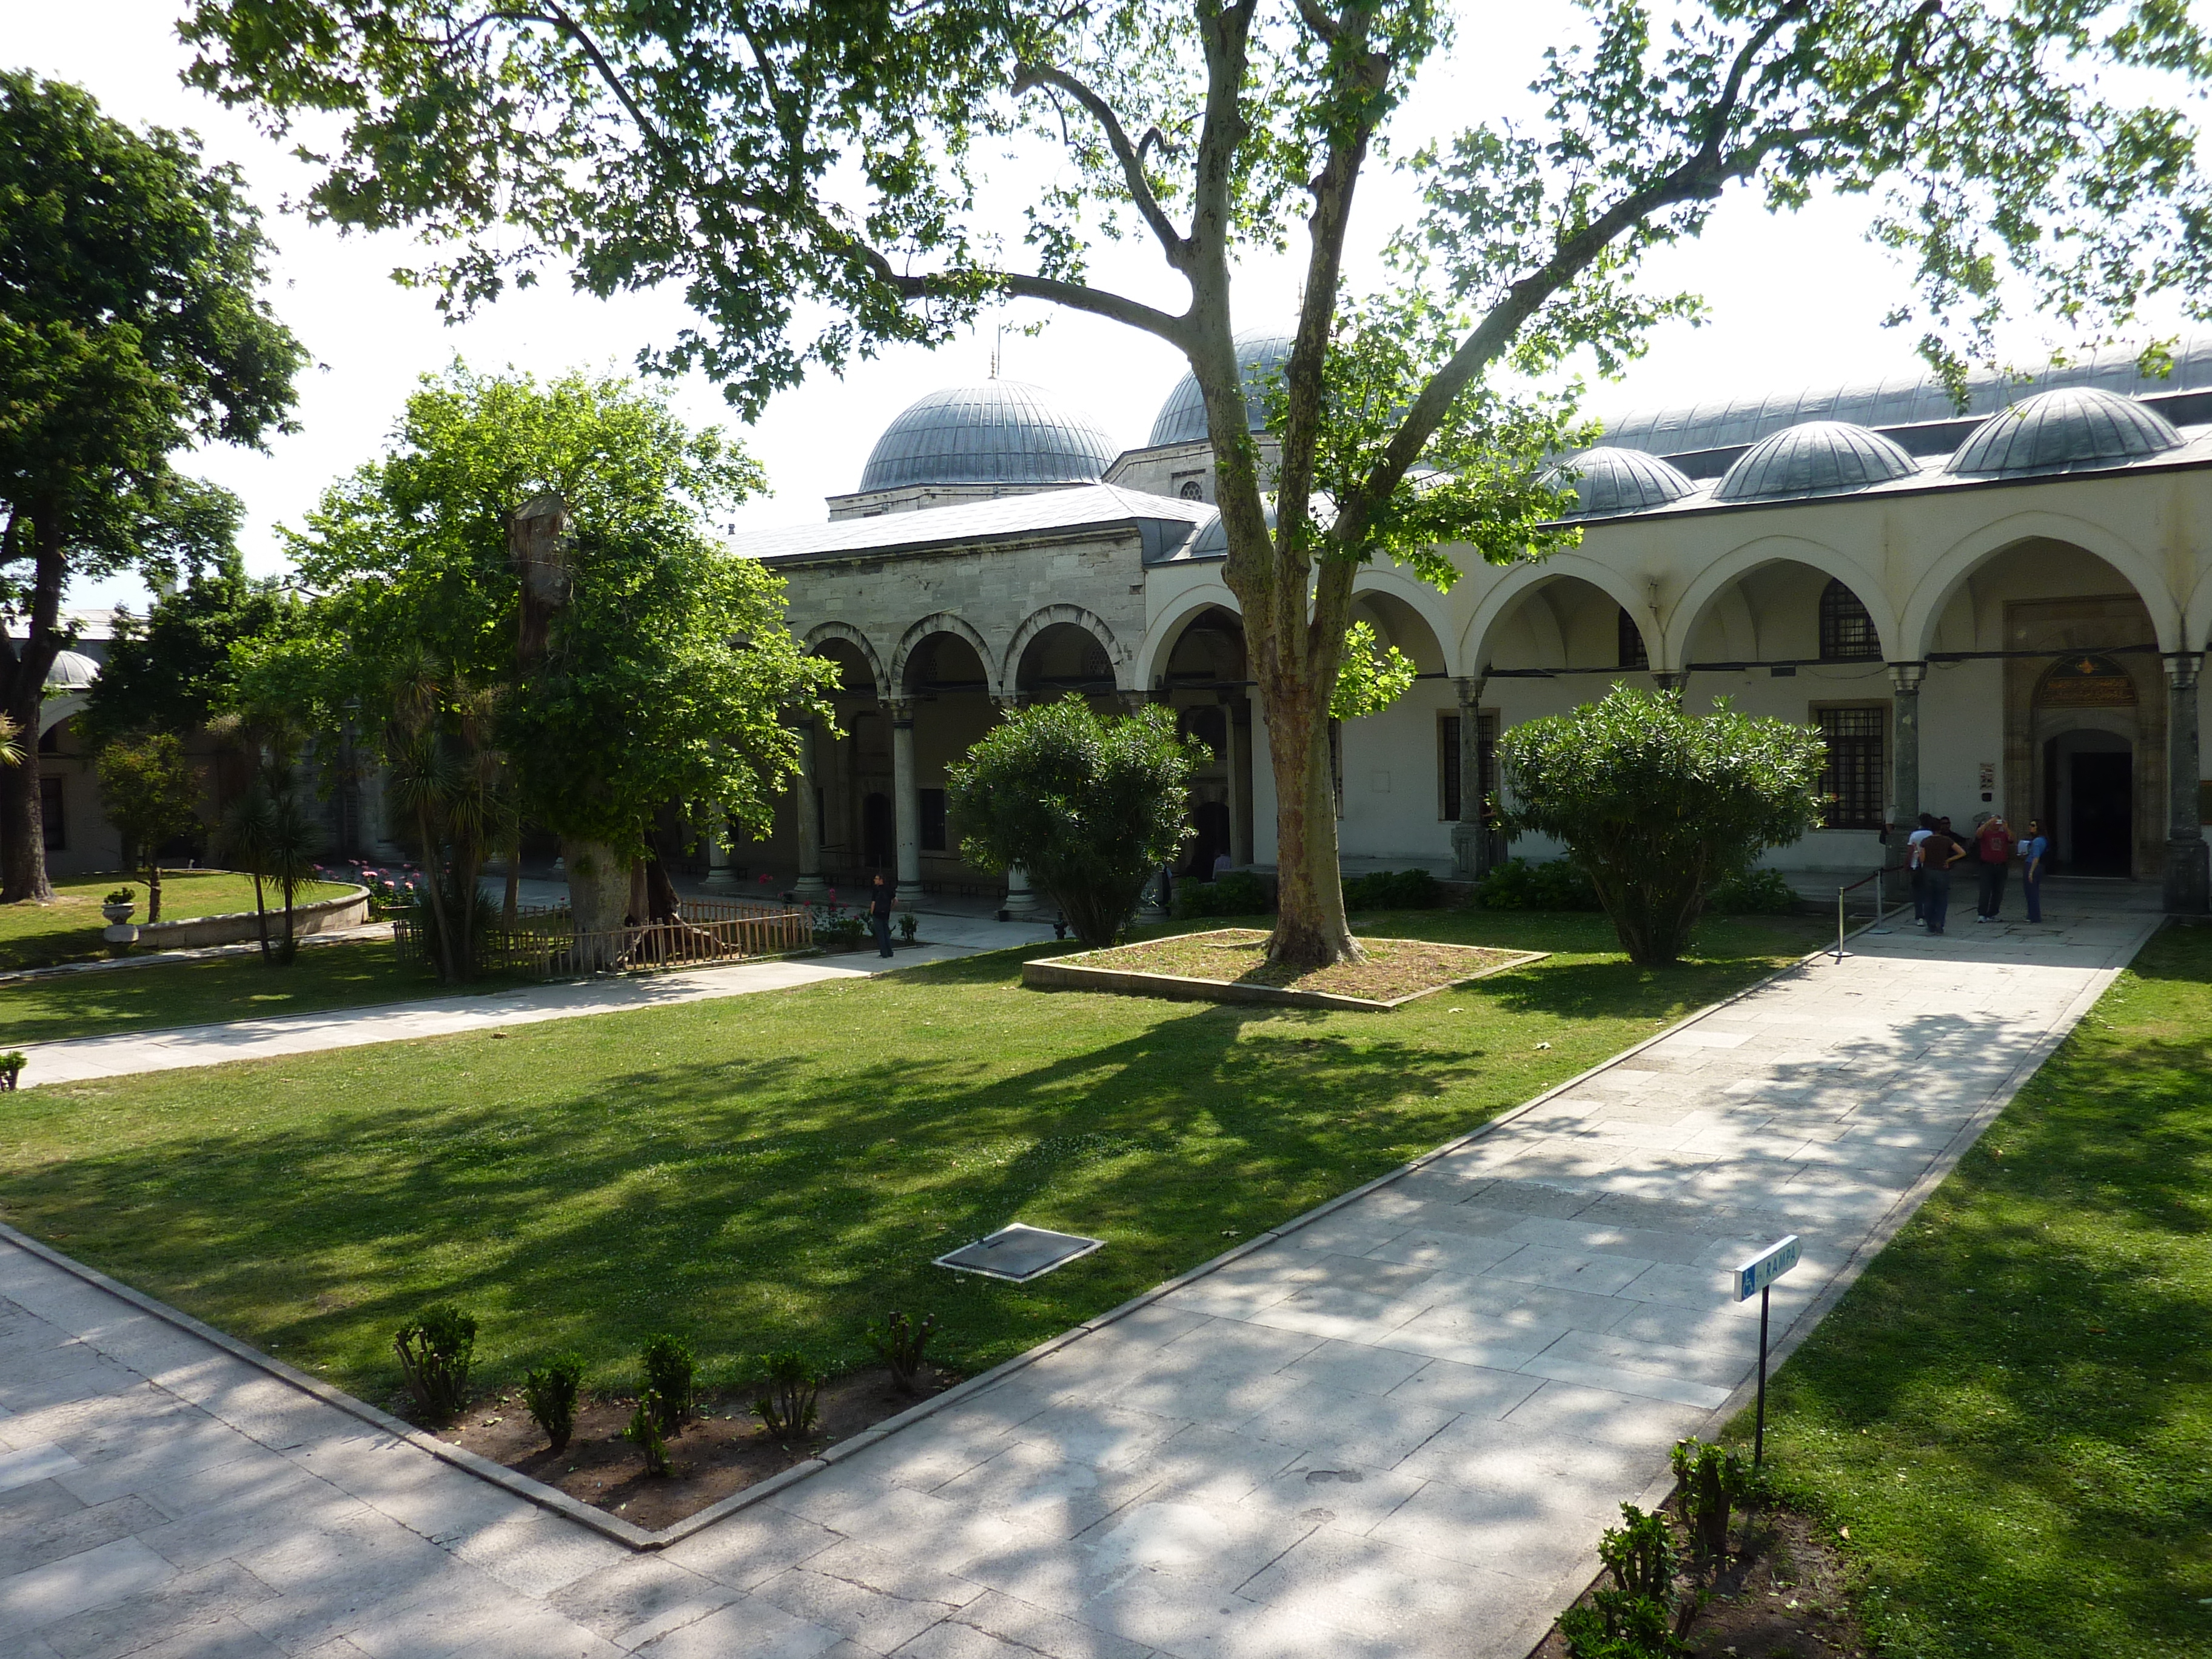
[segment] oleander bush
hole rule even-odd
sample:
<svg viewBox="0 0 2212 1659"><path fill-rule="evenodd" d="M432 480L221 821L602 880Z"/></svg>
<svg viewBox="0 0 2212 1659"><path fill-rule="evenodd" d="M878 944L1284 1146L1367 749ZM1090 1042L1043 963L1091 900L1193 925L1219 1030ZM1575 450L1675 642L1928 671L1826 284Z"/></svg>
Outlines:
<svg viewBox="0 0 2212 1659"><path fill-rule="evenodd" d="M396 1334L395 1346L407 1385L425 1419L440 1424L452 1422L466 1407L477 1324L476 1318L453 1304L439 1304L425 1309Z"/></svg>
<svg viewBox="0 0 2212 1659"><path fill-rule="evenodd" d="M1706 910L1731 915L1758 914L1784 915L1795 913L1802 907L1802 898L1779 871L1759 866L1742 872L1717 884L1706 898Z"/></svg>
<svg viewBox="0 0 2212 1659"><path fill-rule="evenodd" d="M1486 909L1522 911L1585 911L1602 908L1595 889L1584 872L1565 859L1534 863L1516 857L1492 867L1478 884L1475 895L1478 904Z"/></svg>
<svg viewBox="0 0 2212 1659"><path fill-rule="evenodd" d="M659 1334L647 1339L641 1350L641 1398L648 1396L655 1401L655 1421L665 1436L676 1436L696 1411L696 1364L691 1349L685 1340L672 1334Z"/></svg>
<svg viewBox="0 0 2212 1659"><path fill-rule="evenodd" d="M573 1435L584 1364L578 1355L569 1352L553 1356L539 1366L526 1370L523 1387L524 1401L532 1419L547 1436L551 1451L564 1451Z"/></svg>

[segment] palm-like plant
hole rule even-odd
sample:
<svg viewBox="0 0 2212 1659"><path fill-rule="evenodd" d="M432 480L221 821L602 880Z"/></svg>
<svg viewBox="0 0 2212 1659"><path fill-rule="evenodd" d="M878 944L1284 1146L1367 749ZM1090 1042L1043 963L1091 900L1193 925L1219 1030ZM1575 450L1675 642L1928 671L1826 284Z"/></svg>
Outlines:
<svg viewBox="0 0 2212 1659"><path fill-rule="evenodd" d="M413 820L426 871L426 918L434 933L441 975L451 983L472 976L478 951L477 926L478 878L486 853L493 845L514 846L520 833L505 759L494 741L498 691L445 672L427 656L410 665L393 686L386 743L392 799Z"/></svg>
<svg viewBox="0 0 2212 1659"><path fill-rule="evenodd" d="M20 766L23 758L23 750L20 741L21 728L19 723L6 714L0 713L0 765Z"/></svg>
<svg viewBox="0 0 2212 1659"><path fill-rule="evenodd" d="M267 925L264 875L268 865L270 848L276 837L275 798L258 770L246 789L225 811L222 826L222 837L227 862L253 875L256 900L257 929L264 964L272 959Z"/></svg>

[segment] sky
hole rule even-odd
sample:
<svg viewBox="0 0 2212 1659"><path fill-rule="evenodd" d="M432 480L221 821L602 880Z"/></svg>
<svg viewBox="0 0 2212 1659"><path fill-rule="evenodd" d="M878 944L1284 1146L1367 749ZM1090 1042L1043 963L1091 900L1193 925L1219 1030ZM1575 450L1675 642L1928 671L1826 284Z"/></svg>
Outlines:
<svg viewBox="0 0 2212 1659"><path fill-rule="evenodd" d="M449 326L425 293L398 287L390 273L418 253L404 235L345 234L283 208L314 180L285 147L179 79L191 55L174 33L179 0L0 0L0 62L85 86L117 119L196 131L210 158L240 166L276 247L269 298L311 354L295 414L300 430L272 438L265 453L215 448L180 464L238 492L247 506L241 550L257 574L286 568L279 526L297 526L325 488L380 452L411 387L458 356L481 371L514 366L548 378L571 368L629 369L640 346L672 340L685 315L680 294L657 291L601 300L571 292L557 276ZM1625 410L1915 373L1910 340L1880 325L1905 286L1891 258L1863 240L1864 204L1827 201L1783 219L1739 197L1724 204L1698 242L1664 252L1648 268L1652 283L1699 292L1710 305L1707 324L1664 325L1623 383L1592 388L1589 407ZM1104 321L1057 313L1040 337L999 331L1040 314L1018 309L988 317L970 336L934 351L902 347L777 395L751 428L741 428L715 387L696 376L671 385L675 406L691 422L730 426L766 468L772 492L739 509L739 529L768 529L823 520L824 496L853 490L873 439L900 410L930 389L987 379L996 349L1004 377L1041 384L1089 413L1121 447L1138 446L1184 366L1173 347ZM1544 7L1486 8L1452 59L1431 66L1398 124L1408 137L1524 103L1547 33L1573 9L1557 0ZM1405 185L1386 171L1372 168L1353 219L1353 280L1376 270L1376 252L1407 206ZM1236 280L1238 327L1278 325L1296 305L1296 258L1248 264ZM1175 303L1153 263L1139 250L1109 251L1095 263L1100 279ZM1030 200L1049 164L1030 160L995 163L988 183L994 200ZM71 588L70 605L144 605L144 589L129 575Z"/></svg>

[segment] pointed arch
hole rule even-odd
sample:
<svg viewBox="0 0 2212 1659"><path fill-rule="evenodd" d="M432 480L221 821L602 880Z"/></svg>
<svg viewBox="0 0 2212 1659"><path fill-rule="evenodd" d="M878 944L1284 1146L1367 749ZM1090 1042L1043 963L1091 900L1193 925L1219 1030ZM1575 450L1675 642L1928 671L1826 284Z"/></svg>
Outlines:
<svg viewBox="0 0 2212 1659"><path fill-rule="evenodd" d="M1607 565L1578 554L1558 553L1540 561L1514 567L1480 599L1466 628L1459 635L1458 659L1468 675L1480 674L1489 664L1492 634L1499 622L1535 589L1561 578L1574 577L1613 598L1636 624L1645 641L1652 671L1662 672L1674 665L1650 617L1647 596L1638 592L1630 576Z"/></svg>
<svg viewBox="0 0 2212 1659"><path fill-rule="evenodd" d="M1178 597L1175 607L1149 624L1136 654L1133 675L1135 690L1150 690L1165 672L1175 647L1187 626L1201 613L1218 608L1241 618L1241 607L1225 584L1216 580L1187 589Z"/></svg>
<svg viewBox="0 0 2212 1659"><path fill-rule="evenodd" d="M1369 568L1355 576L1353 599L1370 594L1383 594L1416 613L1432 635L1446 674L1456 677L1465 672L1458 659L1460 630L1455 626L1443 593L1432 585L1395 569Z"/></svg>

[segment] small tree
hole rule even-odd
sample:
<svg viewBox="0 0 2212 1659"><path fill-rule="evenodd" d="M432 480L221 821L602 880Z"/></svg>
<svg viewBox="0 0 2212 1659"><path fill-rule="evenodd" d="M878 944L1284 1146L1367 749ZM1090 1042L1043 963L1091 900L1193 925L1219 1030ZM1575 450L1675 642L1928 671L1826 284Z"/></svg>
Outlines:
<svg viewBox="0 0 2212 1659"><path fill-rule="evenodd" d="M968 763L948 771L948 805L963 824L962 854L980 868L997 872L1019 864L1054 900L1082 943L1095 949L1109 945L1133 908L1148 874L1171 859L1192 832L1186 822L1189 781L1206 750L1177 737L1172 711L1155 705L1126 718L1102 720L1078 694L1060 702L1018 711L969 750Z"/></svg>
<svg viewBox="0 0 2212 1659"><path fill-rule="evenodd" d="M1589 875L1632 961L1661 965L1677 959L1712 887L1749 866L1765 848L1792 843L1820 821L1817 782L1826 750L1816 730L1734 713L1722 699L1711 715L1692 715L1670 695L1616 686L1602 702L1514 727L1498 742L1499 774L1508 793L1498 816L1509 835L1544 834L1566 845L1569 859Z"/></svg>
<svg viewBox="0 0 2212 1659"><path fill-rule="evenodd" d="M103 746L97 757L98 780L106 814L135 850L147 874L149 924L161 921L161 894L159 849L171 840L198 830L201 780L187 760L180 739L170 733L156 733L136 738L114 739Z"/></svg>

